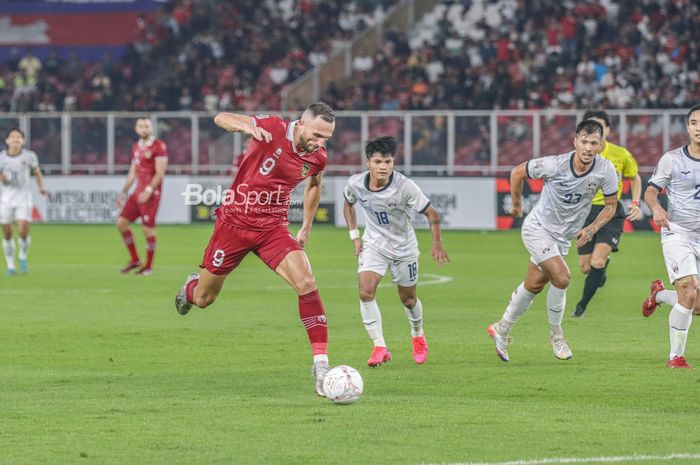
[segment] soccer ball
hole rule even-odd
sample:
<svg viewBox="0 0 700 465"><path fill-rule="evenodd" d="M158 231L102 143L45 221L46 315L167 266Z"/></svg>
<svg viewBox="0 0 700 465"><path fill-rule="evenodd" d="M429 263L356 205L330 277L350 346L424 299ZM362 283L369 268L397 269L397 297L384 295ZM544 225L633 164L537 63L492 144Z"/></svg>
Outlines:
<svg viewBox="0 0 700 465"><path fill-rule="evenodd" d="M358 371L351 367L346 365L340 365L329 370L323 381L323 390L326 397L332 402L338 404L350 404L356 402L362 396L364 385L363 380Z"/></svg>

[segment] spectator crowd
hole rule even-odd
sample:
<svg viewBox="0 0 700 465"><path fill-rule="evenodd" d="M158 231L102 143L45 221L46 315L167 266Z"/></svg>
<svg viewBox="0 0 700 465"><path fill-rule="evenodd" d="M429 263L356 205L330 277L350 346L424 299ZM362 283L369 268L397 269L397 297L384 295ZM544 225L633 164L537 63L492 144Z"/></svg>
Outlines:
<svg viewBox="0 0 700 465"><path fill-rule="evenodd" d="M383 42L372 55L354 57L352 79L336 82L324 93L324 99L337 109L360 110L587 108L663 108L686 107L700 100L700 3L681 0L641 0L634 2L606 0L444 0L409 31L386 30ZM169 0L153 18L141 17L136 25L140 37L117 59L107 55L99 62L83 62L75 53L64 59L54 51L40 60L31 50L13 50L8 60L0 65L0 112L115 110L142 111L185 110L279 110L281 90L345 45L359 32L381 21L398 0L355 0L341 3L333 0L200 0Z"/></svg>

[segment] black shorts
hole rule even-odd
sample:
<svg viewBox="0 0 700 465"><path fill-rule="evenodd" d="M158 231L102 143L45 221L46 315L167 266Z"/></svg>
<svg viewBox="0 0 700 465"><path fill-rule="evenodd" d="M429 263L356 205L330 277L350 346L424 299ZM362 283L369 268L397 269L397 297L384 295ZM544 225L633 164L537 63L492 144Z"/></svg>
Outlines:
<svg viewBox="0 0 700 465"><path fill-rule="evenodd" d="M625 217L626 217L622 204L618 202L616 211L612 219L597 232L590 241L577 250L579 255L585 255L592 254L596 243L605 243L610 245L613 252L617 252L621 234L623 233ZM604 207L600 205L593 205L583 227L590 225L597 217Z"/></svg>

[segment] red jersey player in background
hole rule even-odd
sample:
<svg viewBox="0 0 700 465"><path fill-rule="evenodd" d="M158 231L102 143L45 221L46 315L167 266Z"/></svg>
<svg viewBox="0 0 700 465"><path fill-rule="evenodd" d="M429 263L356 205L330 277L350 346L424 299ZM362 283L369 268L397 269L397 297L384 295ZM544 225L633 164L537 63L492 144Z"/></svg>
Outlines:
<svg viewBox="0 0 700 465"><path fill-rule="evenodd" d="M161 196L161 188L168 162L166 144L153 136L153 126L151 120L147 118L140 118L136 120L135 131L140 138L132 147L132 160L129 172L123 188L117 199L117 207L123 207L116 225L131 256L129 263L120 271L126 273L134 269L139 268L136 274L151 275L156 243L156 216ZM135 247L133 235L128 224L140 217L146 241L146 251L147 259L144 266L141 262ZM131 195L125 200L135 179L136 187Z"/></svg>
<svg viewBox="0 0 700 465"><path fill-rule="evenodd" d="M213 234L205 251L200 273L191 273L176 298L176 310L183 315L187 314L193 305L204 309L215 301L228 274L235 269L249 252L253 252L267 265L295 289L298 295L299 314L310 340L314 362L312 369L316 393L323 397L322 381L329 369L327 351L327 322L324 309L308 259L303 249L309 237L314 217L320 201L321 189L321 175L327 163L326 141L331 137L335 127L334 111L324 103L314 103L306 109L299 120L289 122L274 116L249 116L222 112L213 119L218 126L230 132L240 132L251 136L251 140L232 185L216 212L217 218ZM288 211L291 193L304 179L308 179L303 195L304 213L303 223L296 239L288 231Z"/></svg>

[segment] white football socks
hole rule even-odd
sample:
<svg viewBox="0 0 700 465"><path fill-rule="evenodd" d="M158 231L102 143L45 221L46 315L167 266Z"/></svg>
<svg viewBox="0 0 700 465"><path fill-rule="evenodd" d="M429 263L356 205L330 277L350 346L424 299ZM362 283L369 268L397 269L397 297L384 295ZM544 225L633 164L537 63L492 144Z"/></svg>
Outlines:
<svg viewBox="0 0 700 465"><path fill-rule="evenodd" d="M673 306L677 305L678 299L677 291L673 290L661 290L656 295L656 301L659 303L664 303Z"/></svg>
<svg viewBox="0 0 700 465"><path fill-rule="evenodd" d="M20 260L27 260L28 256L29 248L31 244L31 239L29 235L25 238L18 237L18 241L19 247L19 252L18 256Z"/></svg>
<svg viewBox="0 0 700 465"><path fill-rule="evenodd" d="M556 287L552 285L550 285L547 295L546 303L548 311L548 318L550 326L554 328L560 327L563 318L566 301L566 288L562 289Z"/></svg>
<svg viewBox="0 0 700 465"><path fill-rule="evenodd" d="M416 304L412 309L404 306L404 310L407 317L410 323L411 327L411 333L412 337L423 336L422 322L423 323L422 315L423 313L422 304L420 300L416 298Z"/></svg>
<svg viewBox="0 0 700 465"><path fill-rule="evenodd" d="M13 239L3 239L2 244L3 252L5 257L8 270L12 269L13 271L15 268L14 258L15 252L15 245Z"/></svg>
<svg viewBox="0 0 700 465"><path fill-rule="evenodd" d="M536 294L534 294L526 290L523 283L519 284L512 294L510 301L504 313L502 318L499 322L499 325L508 332L517 321L527 310L533 301Z"/></svg>
<svg viewBox="0 0 700 465"><path fill-rule="evenodd" d="M685 347L689 328L692 322L692 311L677 303L673 307L669 315L670 350L670 358L684 355Z"/></svg>
<svg viewBox="0 0 700 465"><path fill-rule="evenodd" d="M386 344L383 337L382 328L382 321L380 311L376 299L369 302L360 302L360 309L363 322L366 330L375 347L377 346L386 347Z"/></svg>

